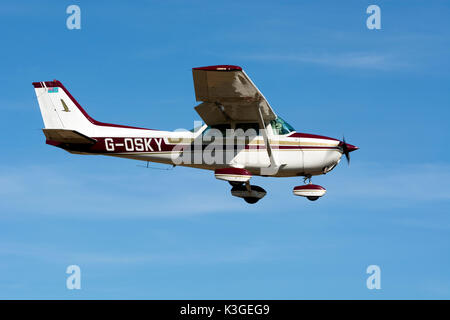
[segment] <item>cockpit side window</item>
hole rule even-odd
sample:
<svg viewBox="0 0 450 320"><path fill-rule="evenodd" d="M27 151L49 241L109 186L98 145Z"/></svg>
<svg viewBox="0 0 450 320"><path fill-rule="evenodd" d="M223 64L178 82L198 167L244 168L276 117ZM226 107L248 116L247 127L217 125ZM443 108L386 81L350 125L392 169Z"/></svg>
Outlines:
<svg viewBox="0 0 450 320"><path fill-rule="evenodd" d="M207 135L210 130L211 129L215 129L220 131L225 138L226 134L226 130L228 129L231 129L231 125L229 124L219 124L217 125L209 126L203 131L203 135Z"/></svg>
<svg viewBox="0 0 450 320"><path fill-rule="evenodd" d="M275 118L277 119L271 121L270 123L273 131L275 135L285 135L291 132L295 131L295 129L280 117Z"/></svg>
<svg viewBox="0 0 450 320"><path fill-rule="evenodd" d="M253 129L257 135L258 131L259 133L259 124L257 123L236 123L235 130L242 129L244 132L248 130Z"/></svg>

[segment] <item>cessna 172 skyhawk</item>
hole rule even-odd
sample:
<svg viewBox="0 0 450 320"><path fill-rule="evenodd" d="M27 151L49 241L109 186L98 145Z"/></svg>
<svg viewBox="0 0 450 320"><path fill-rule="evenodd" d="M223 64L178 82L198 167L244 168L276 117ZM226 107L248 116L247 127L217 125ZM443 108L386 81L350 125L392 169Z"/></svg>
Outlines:
<svg viewBox="0 0 450 320"><path fill-rule="evenodd" d="M349 153L358 148L342 140L316 135L296 132L292 127L277 115L264 97L240 66L220 65L204 67L193 68L193 75L196 99L201 102L195 108L205 124L199 128L189 131L163 131L98 122L88 115L60 81L33 82L45 127L43 131L46 137L46 143L76 154L94 154L120 157L144 161L214 170L216 179L228 181L232 187L231 192L233 196L242 197L247 203L255 203L266 195L266 191L261 187L250 184L251 175L282 177L304 176L304 185L294 187L293 193L313 201L324 195L326 191L323 187L311 183L311 176L325 174L336 166L344 154L349 162Z"/></svg>

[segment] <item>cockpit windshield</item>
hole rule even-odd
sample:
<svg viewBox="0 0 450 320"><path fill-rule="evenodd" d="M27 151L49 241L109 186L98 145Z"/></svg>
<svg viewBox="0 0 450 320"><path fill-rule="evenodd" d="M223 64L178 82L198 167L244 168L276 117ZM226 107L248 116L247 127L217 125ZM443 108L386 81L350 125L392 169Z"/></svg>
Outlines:
<svg viewBox="0 0 450 320"><path fill-rule="evenodd" d="M284 135L289 133L295 131L295 129L280 117L275 118L277 119L271 121L270 123L274 134L279 135Z"/></svg>

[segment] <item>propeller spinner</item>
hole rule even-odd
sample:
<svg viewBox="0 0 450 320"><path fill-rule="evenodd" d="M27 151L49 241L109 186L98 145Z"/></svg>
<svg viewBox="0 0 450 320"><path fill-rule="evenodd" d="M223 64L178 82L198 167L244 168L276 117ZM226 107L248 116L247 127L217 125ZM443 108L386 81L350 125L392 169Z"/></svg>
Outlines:
<svg viewBox="0 0 450 320"><path fill-rule="evenodd" d="M350 164L350 152L354 151L359 149L359 148L353 145L346 143L345 138L344 136L343 139L340 143L339 146L341 147L342 151L345 156L347 160L348 164Z"/></svg>

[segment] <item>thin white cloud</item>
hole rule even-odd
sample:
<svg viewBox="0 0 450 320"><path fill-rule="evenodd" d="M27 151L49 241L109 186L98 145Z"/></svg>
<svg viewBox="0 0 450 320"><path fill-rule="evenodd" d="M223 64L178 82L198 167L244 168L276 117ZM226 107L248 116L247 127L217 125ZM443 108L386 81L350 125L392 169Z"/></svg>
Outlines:
<svg viewBox="0 0 450 320"><path fill-rule="evenodd" d="M409 228L428 229L436 231L443 231L447 232L450 231L450 224L448 220L441 219L442 217L434 215L434 219L430 220L428 216L423 216L419 218L403 217L398 219L394 219L393 221L405 227Z"/></svg>
<svg viewBox="0 0 450 320"><path fill-rule="evenodd" d="M107 169L94 175L73 168L50 164L45 166L7 167L0 167L0 210L3 216L16 214L41 215L54 215L60 218L101 219L115 219L178 218L217 213L233 215L235 212L257 214L261 213L261 208L279 208L280 202L286 210L304 200L291 195L292 186L299 183L298 179L274 179L255 178L254 183L262 185L268 192L268 196L256 205L250 206L240 199L232 197L229 192L230 188L226 183L215 180L211 172L184 168L175 168L173 172L140 169L121 171L114 171ZM371 207L385 205L406 207L416 204L450 200L450 164L385 164L353 162L349 170L344 163L327 175L313 178L313 182L322 184L327 188L328 192L321 207L326 208L341 201L352 201L353 205L367 207L367 201L371 201ZM301 202L305 207L312 204Z"/></svg>
<svg viewBox="0 0 450 320"><path fill-rule="evenodd" d="M437 202L449 203L450 197L450 165L445 163L414 164L398 163L363 163L354 161L349 169L341 166L334 170L329 177L325 176L316 179L315 182L324 181L325 185L328 190L327 197L333 197L335 201L351 201L352 206L360 206L369 208L382 207L401 207L406 208L421 204L433 204Z"/></svg>
<svg viewBox="0 0 450 320"><path fill-rule="evenodd" d="M297 63L312 65L318 65L342 68L354 68L373 69L388 70L394 68L401 68L407 66L407 63L399 59L392 55L385 54L357 52L350 53L338 53L334 54L326 53L306 53L284 54L269 53L263 54L252 54L240 56L243 58L253 60L271 61Z"/></svg>
<svg viewBox="0 0 450 320"><path fill-rule="evenodd" d="M272 260L279 250L277 247L264 244L253 244L233 245L222 248L211 248L207 246L191 248L190 249L184 248L169 251L166 249L163 251L153 250L142 250L139 252L116 252L112 251L106 252L104 250L98 251L89 250L83 251L75 251L53 245L41 244L9 242L0 244L0 256L14 256L55 263L96 264L146 264L150 263L167 264L193 264L197 265L202 264L229 263L243 263L256 260L261 261Z"/></svg>
<svg viewBox="0 0 450 320"><path fill-rule="evenodd" d="M223 202L224 194L230 192L228 184L220 183L212 184L208 181L200 179L203 175L198 171L194 174L192 169L176 168L176 175L166 171L160 172L143 169L138 169L126 172L121 171L112 173L110 171L94 175L63 167L59 165L50 165L36 166L30 165L19 169L12 167L0 167L0 209L3 215L15 213L54 215L61 217L96 219L170 217L183 217L221 212L231 213L241 205L236 201L229 203L225 206L217 204ZM210 179L215 179L211 173Z"/></svg>

